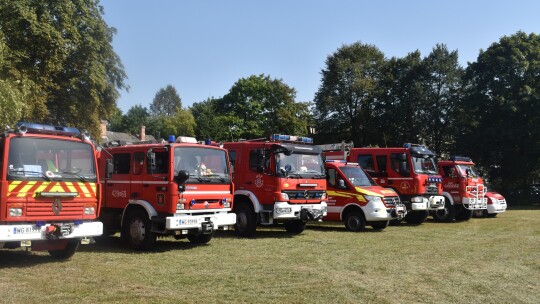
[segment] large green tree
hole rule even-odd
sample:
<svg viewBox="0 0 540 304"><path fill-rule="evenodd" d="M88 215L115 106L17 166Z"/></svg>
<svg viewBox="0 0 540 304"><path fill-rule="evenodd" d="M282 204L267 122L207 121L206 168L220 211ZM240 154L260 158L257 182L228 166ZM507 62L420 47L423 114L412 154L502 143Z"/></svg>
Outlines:
<svg viewBox="0 0 540 304"><path fill-rule="evenodd" d="M463 149L485 168L489 168L491 178L495 185L505 189L518 185L522 186L534 179L538 180L540 171L540 35L518 32L513 35L503 37L484 51L481 51L476 62L470 64L466 70L465 81L466 94L463 104L462 135L457 143Z"/></svg>
<svg viewBox="0 0 540 304"><path fill-rule="evenodd" d="M315 101L318 136L321 141L340 140L353 140L356 145L364 145L373 141L376 137L373 126L374 121L371 113L374 109L374 103L379 93L379 82L381 78L381 72L384 61L384 54L375 46L358 42L350 45L344 45L326 59L326 67L321 71L322 77L321 85L315 96Z"/></svg>
<svg viewBox="0 0 540 304"><path fill-rule="evenodd" d="M150 106L150 114L153 116L174 116L177 110L182 108L181 99L175 87L171 85L167 85L165 88L161 88L156 94Z"/></svg>
<svg viewBox="0 0 540 304"><path fill-rule="evenodd" d="M236 133L234 133L234 126L239 125L239 121L235 121L233 117L229 117L218 114L218 104L219 100L214 98L208 98L207 100L193 104L190 109L195 119L196 123L195 133L197 138L201 139L210 138L217 141L231 141L235 139Z"/></svg>
<svg viewBox="0 0 540 304"><path fill-rule="evenodd" d="M288 86L280 79L274 79L261 74L238 80L224 97L217 101L216 113L230 125L226 127L238 136L244 138L256 138L265 137L273 133L282 133L298 135L306 135L309 113L308 103L295 102L296 93L295 89Z"/></svg>
<svg viewBox="0 0 540 304"><path fill-rule="evenodd" d="M101 118L106 118L115 105L118 97L118 90L127 88L124 82L126 76L120 59L114 51L112 45L112 40L115 30L107 26L102 17L103 11L98 0L22 0L16 1L0 0L0 29L9 52L7 57L11 65L4 69L7 76L14 81L26 79L32 84L31 97L27 99L27 107L22 115L24 119L72 125L91 130L94 135L99 135L99 123Z"/></svg>
<svg viewBox="0 0 540 304"><path fill-rule="evenodd" d="M420 132L420 136L427 145L438 154L450 151L456 151L455 147L456 123L459 112L457 106L462 95L461 91L463 70L458 63L458 52L454 51L450 52L445 44L438 44L433 48L431 52L422 62L423 71L421 80L423 85L423 98L420 100L421 104L419 108L418 121L421 127Z"/></svg>

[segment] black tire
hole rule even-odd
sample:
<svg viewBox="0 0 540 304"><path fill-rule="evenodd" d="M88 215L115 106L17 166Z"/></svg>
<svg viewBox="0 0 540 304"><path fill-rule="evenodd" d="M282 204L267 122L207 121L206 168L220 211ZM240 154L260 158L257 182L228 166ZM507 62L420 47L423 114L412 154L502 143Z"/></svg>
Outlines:
<svg viewBox="0 0 540 304"><path fill-rule="evenodd" d="M477 218L481 218L486 216L487 211L484 209L480 210L474 210L473 213L473 217Z"/></svg>
<svg viewBox="0 0 540 304"><path fill-rule="evenodd" d="M66 248L59 250L50 250L48 251L51 256L56 259L66 260L71 258L76 252L78 248L80 243L80 239L69 239L66 244Z"/></svg>
<svg viewBox="0 0 540 304"><path fill-rule="evenodd" d="M456 215L456 210L455 205L452 205L449 200L445 198L444 208L433 211L433 219L438 222L451 222L455 221Z"/></svg>
<svg viewBox="0 0 540 304"><path fill-rule="evenodd" d="M290 233L294 234L298 234L302 233L305 229L306 225L306 221L300 220L290 220L292 221L288 221L284 222L284 226L287 232Z"/></svg>
<svg viewBox="0 0 540 304"><path fill-rule="evenodd" d="M360 212L356 211L352 211L348 213L347 213L344 219L344 223L347 230L355 232L357 232L365 230L366 222L364 216Z"/></svg>
<svg viewBox="0 0 540 304"><path fill-rule="evenodd" d="M234 211L236 214L236 219L235 230L237 235L245 237L250 237L254 235L256 230L256 215L252 209L248 205L244 203L240 203L239 207Z"/></svg>
<svg viewBox="0 0 540 304"><path fill-rule="evenodd" d="M428 215L428 211L420 210L418 211L408 211L407 215L405 217L405 221L409 224L418 225L422 223L427 219Z"/></svg>
<svg viewBox="0 0 540 304"><path fill-rule="evenodd" d="M128 213L123 223L122 228L122 232L121 236L124 241L128 245L133 249L138 250L147 250L151 248L155 245L156 239L156 234L151 231L151 222L146 212L141 210L133 210Z"/></svg>
<svg viewBox="0 0 540 304"><path fill-rule="evenodd" d="M188 235L187 237L190 242L194 244L207 244L212 238L214 234L214 232L213 232L209 234Z"/></svg>
<svg viewBox="0 0 540 304"><path fill-rule="evenodd" d="M462 204L458 204L457 206L456 204L456 217L455 215L456 220L463 221L469 221L473 214L473 211L464 207Z"/></svg>
<svg viewBox="0 0 540 304"><path fill-rule="evenodd" d="M374 221L376 222L371 222L371 225L373 229L378 230L383 230L388 227L390 221Z"/></svg>

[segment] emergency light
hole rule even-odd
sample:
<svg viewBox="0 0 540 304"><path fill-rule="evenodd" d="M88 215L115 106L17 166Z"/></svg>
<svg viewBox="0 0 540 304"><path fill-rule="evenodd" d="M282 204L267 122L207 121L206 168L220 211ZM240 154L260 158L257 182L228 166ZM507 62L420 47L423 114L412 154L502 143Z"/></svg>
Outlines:
<svg viewBox="0 0 540 304"><path fill-rule="evenodd" d="M432 182L438 183L442 183L442 178L440 177L429 176L427 180L427 181L431 183Z"/></svg>
<svg viewBox="0 0 540 304"><path fill-rule="evenodd" d="M18 122L16 125L16 129L18 133L23 134L28 133L34 133L55 135L74 136L79 136L82 134L80 130L76 128L63 126L56 126L44 124L24 122ZM86 134L83 135L87 136Z"/></svg>
<svg viewBox="0 0 540 304"><path fill-rule="evenodd" d="M472 162L472 159L470 157L464 156L451 156L450 159L452 161L461 161Z"/></svg>
<svg viewBox="0 0 540 304"><path fill-rule="evenodd" d="M313 142L313 138L308 137L296 136L280 134L272 134L271 136L271 140L280 141L286 141L297 142L308 143L312 144Z"/></svg>
<svg viewBox="0 0 540 304"><path fill-rule="evenodd" d="M192 137L182 136L178 136L176 139L176 143L198 143L196 139L197 138Z"/></svg>

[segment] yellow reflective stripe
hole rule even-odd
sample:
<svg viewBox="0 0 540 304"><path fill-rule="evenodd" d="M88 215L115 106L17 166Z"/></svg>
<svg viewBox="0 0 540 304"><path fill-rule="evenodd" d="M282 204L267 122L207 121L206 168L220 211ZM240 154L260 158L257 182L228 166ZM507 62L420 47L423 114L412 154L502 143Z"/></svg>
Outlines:
<svg viewBox="0 0 540 304"><path fill-rule="evenodd" d="M78 191L74 186L72 182L67 182L65 183L67 187L70 192L77 192L78 194Z"/></svg>
<svg viewBox="0 0 540 304"><path fill-rule="evenodd" d="M33 187L34 186L36 182L29 182L21 188L17 196L18 197L25 197L29 189Z"/></svg>
<svg viewBox="0 0 540 304"><path fill-rule="evenodd" d="M380 193L369 191L359 187L355 187L356 191L363 194L375 196L383 197Z"/></svg>

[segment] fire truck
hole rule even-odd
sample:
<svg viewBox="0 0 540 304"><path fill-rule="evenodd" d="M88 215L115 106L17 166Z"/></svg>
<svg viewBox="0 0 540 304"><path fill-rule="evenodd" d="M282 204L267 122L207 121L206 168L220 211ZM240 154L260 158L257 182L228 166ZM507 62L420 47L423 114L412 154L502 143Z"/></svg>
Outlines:
<svg viewBox="0 0 540 304"><path fill-rule="evenodd" d="M313 138L278 134L274 134L267 138L224 143L224 147L228 150L230 159L234 169L233 176L236 187L234 195L234 211L237 217L236 227L236 233L241 236L253 236L258 224L265 225L282 224L287 232L297 234L302 233L308 220L320 220L327 214L325 173L320 148L313 145Z"/></svg>
<svg viewBox="0 0 540 304"><path fill-rule="evenodd" d="M442 178L438 174L435 159L435 154L422 145L406 144L402 147L382 148L356 148L351 142L348 149L343 144L329 144L336 149L325 153L327 159L345 159L351 162L357 162L380 186L393 189L399 196L401 201L407 207L407 213L404 219L408 224L420 224L425 221L430 211L444 208L444 199L442 195Z"/></svg>
<svg viewBox="0 0 540 304"><path fill-rule="evenodd" d="M448 160L443 160L438 162L438 168L439 172L443 178L443 195L445 198L445 207L444 209L433 212L434 219L441 221L451 221L455 219L462 220L468 220L473 215L493 217L506 210L506 202L503 196L495 192L488 192L483 180L475 169L474 164L469 157L459 156L453 156Z"/></svg>
<svg viewBox="0 0 540 304"><path fill-rule="evenodd" d="M235 224L236 216L231 212L234 187L232 182L226 150L217 146L200 144L195 138L182 136L176 137L170 136L168 141L163 143L138 143L123 145L109 146L100 151L99 162L104 192L100 219L104 224L106 235L121 232L121 238L134 250L146 250L152 248L155 244L157 236L173 236L178 239L187 238L190 242L198 244L208 243L217 229L225 230Z"/></svg>
<svg viewBox="0 0 540 304"><path fill-rule="evenodd" d="M325 165L327 176L327 193L328 215L322 220L335 221L343 221L347 229L351 231L361 231L365 229L366 224L371 225L373 229L381 230L386 228L390 220L401 220L406 214L406 208L400 201L399 197L395 191L391 189L378 186L374 180L362 169L358 163L351 163L344 160L326 160Z"/></svg>
<svg viewBox="0 0 540 304"><path fill-rule="evenodd" d="M102 235L103 225L98 221L100 188L97 173L96 151L87 134L74 128L24 122L19 122L14 129L7 128L0 136L0 248L14 248L25 247L34 250L47 250L52 257L60 259L69 259L77 250L80 243L89 243L92 237Z"/></svg>

